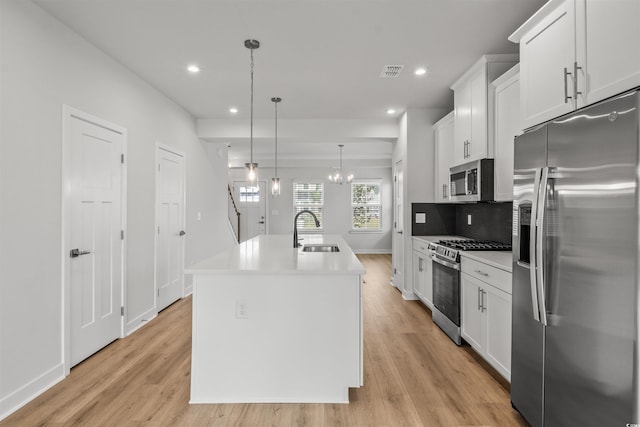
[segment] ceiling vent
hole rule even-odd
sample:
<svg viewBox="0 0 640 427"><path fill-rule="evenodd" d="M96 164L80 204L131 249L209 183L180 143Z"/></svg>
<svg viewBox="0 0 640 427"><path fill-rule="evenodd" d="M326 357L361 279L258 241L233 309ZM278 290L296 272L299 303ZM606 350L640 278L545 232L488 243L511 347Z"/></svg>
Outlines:
<svg viewBox="0 0 640 427"><path fill-rule="evenodd" d="M380 75L381 78L397 78L400 74L404 67L404 65L385 65Z"/></svg>

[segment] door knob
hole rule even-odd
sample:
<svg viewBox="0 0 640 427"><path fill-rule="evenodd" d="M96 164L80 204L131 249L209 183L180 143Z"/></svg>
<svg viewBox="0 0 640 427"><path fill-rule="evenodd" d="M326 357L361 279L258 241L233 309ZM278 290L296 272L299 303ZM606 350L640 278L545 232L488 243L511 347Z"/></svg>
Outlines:
<svg viewBox="0 0 640 427"><path fill-rule="evenodd" d="M73 258L78 257L82 255L90 254L92 252L88 250L82 251L81 250L76 248L77 249L72 249L70 252L70 257Z"/></svg>
<svg viewBox="0 0 640 427"><path fill-rule="evenodd" d="M179 232L179 236L183 236L187 233L186 232L182 230Z"/></svg>
<svg viewBox="0 0 640 427"><path fill-rule="evenodd" d="M264 224L266 222L262 221L257 222L260 224Z"/></svg>

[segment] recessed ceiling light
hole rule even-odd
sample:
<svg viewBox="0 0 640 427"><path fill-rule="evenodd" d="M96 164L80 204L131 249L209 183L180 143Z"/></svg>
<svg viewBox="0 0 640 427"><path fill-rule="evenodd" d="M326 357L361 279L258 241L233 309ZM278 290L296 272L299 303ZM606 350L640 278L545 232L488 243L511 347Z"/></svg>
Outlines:
<svg viewBox="0 0 640 427"><path fill-rule="evenodd" d="M229 111L231 114L235 114L238 113L238 109L235 107L231 107L229 110Z"/></svg>
<svg viewBox="0 0 640 427"><path fill-rule="evenodd" d="M414 74L419 76L424 75L428 72L427 71L426 68L417 68L414 72Z"/></svg>
<svg viewBox="0 0 640 427"><path fill-rule="evenodd" d="M190 73L199 73L200 71L200 67L194 64L192 64L188 66L187 69Z"/></svg>
<svg viewBox="0 0 640 427"><path fill-rule="evenodd" d="M391 108L390 108L388 109L387 110L387 114L391 115L396 113L396 110Z"/></svg>

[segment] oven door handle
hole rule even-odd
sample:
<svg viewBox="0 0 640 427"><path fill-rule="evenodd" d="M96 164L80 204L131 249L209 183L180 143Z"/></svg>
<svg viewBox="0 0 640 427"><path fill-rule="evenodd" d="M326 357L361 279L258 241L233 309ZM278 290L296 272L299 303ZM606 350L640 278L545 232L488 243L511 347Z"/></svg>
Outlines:
<svg viewBox="0 0 640 427"><path fill-rule="evenodd" d="M431 258L433 261L440 264L458 271L460 270L460 266L458 263L454 263L443 260L432 254Z"/></svg>

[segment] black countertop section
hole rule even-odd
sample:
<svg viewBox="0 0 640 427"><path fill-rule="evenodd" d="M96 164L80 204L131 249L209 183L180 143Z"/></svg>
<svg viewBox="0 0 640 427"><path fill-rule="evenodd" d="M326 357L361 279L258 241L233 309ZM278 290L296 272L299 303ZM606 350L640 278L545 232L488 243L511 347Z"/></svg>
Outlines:
<svg viewBox="0 0 640 427"><path fill-rule="evenodd" d="M512 227L512 202L499 202L495 203L440 204L430 203L412 203L412 236L431 235L457 235L479 240L491 240L503 243L512 243L511 233ZM426 223L415 223L417 213L426 213ZM468 215L471 215L471 225L468 225Z"/></svg>

